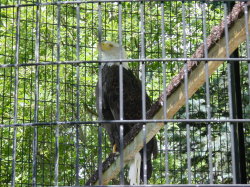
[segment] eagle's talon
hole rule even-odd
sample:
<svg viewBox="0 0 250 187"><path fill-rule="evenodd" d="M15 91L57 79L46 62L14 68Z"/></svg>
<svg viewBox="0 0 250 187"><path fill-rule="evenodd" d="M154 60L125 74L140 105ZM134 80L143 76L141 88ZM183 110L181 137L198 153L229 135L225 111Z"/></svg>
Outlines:
<svg viewBox="0 0 250 187"><path fill-rule="evenodd" d="M113 151L112 152L116 154L117 154L117 144L114 144L113 147Z"/></svg>
<svg viewBox="0 0 250 187"><path fill-rule="evenodd" d="M114 143L113 147L112 151L113 149L112 153L113 153L115 157L119 155L119 152L117 150L117 144L115 144Z"/></svg>

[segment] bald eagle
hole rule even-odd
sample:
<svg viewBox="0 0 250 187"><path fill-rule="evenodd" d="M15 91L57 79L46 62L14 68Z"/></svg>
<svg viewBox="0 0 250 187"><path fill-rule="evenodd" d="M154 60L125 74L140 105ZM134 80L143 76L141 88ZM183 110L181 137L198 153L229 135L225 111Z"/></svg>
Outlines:
<svg viewBox="0 0 250 187"><path fill-rule="evenodd" d="M98 49L101 54L103 60L111 60L102 66L102 118L105 120L120 120L119 99L119 64L111 61L113 60L126 59L126 53L123 47L119 46L116 42L106 41L98 44ZM142 119L142 89L141 82L133 73L128 67L128 63L123 63L123 84L124 120L131 120ZM143 182L143 149L138 153L136 155L134 161L130 162L130 169L129 173L130 184L136 184L140 182L140 177ZM119 135L120 124L113 124L103 124L103 126L106 130L110 139L110 141L113 146L113 152L119 151L120 141L119 143L120 133ZM155 137L146 144L147 151L147 179L151 178L152 172L152 164L151 160L153 155L155 157L157 153L157 143ZM130 131L135 124L129 123L131 124L124 124L124 137ZM146 111L151 107L151 101L148 95L146 95ZM99 101L98 103L99 93L98 84L97 82L96 91L96 96L97 110ZM136 182L134 181L130 177L134 177L137 176ZM133 172L138 166L137 171Z"/></svg>

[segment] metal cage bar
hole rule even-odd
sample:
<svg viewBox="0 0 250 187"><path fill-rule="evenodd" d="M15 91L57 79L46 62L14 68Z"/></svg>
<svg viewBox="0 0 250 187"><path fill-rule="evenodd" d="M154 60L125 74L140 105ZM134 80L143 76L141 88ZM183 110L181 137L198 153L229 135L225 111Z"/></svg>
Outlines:
<svg viewBox="0 0 250 187"><path fill-rule="evenodd" d="M165 174L166 184L169 184L169 171L168 156L169 152L168 151L168 123L165 123L164 127L165 145ZM163 59L166 58L166 52L165 47L166 49L165 38L165 29L164 8L164 2L161 2L161 28L162 46L162 57ZM164 90L163 99L164 97L163 101L164 119L167 119L167 94L165 90L166 90L166 62L164 61L162 62L163 74L163 92Z"/></svg>
<svg viewBox="0 0 250 187"><path fill-rule="evenodd" d="M102 185L102 128L99 124L98 131L98 171L99 185ZM103 64L99 63L98 70L99 80L98 89L100 94L99 95L98 104L99 102L98 108L99 106L98 112L99 110L98 116L98 120L102 120L102 99L103 95L102 94L102 65ZM98 31L98 42L101 43L102 37L102 7L101 3L98 3L98 24L99 22ZM102 59L102 53L98 54L98 60Z"/></svg>
<svg viewBox="0 0 250 187"><path fill-rule="evenodd" d="M192 180L191 177L191 154L190 145L191 141L190 134L190 124L188 123L186 124L187 138L186 137L187 145L187 160L188 178L188 182L190 185ZM184 65L184 77L185 101L185 107L186 119L189 119L189 104L188 87L188 69L187 60ZM187 46L186 37L186 17L185 6L185 2L182 2L182 16L183 34L183 57L186 58L187 58L187 53L186 44Z"/></svg>
<svg viewBox="0 0 250 187"><path fill-rule="evenodd" d="M231 147L232 165L233 183L236 184L236 171L235 154L234 135L234 126L235 125L231 124ZM232 87L230 83L231 83L231 64L229 63L227 63L227 69L228 87L229 105L229 118L231 119L233 118L232 107ZM224 3L224 14L225 32L225 39L226 57L229 57L229 39L228 28L227 23L228 25L227 14L228 14L227 7L227 3Z"/></svg>
<svg viewBox="0 0 250 187"><path fill-rule="evenodd" d="M17 131L16 127L14 127L13 132L13 141L12 160L12 177L11 186L15 186L16 167L16 137ZM15 64L18 65L19 63L19 55L20 37L20 7L17 7L17 11L16 24L17 22L16 29L16 43ZM17 66L15 69L15 82L14 101L14 123L17 123L18 103L18 92L19 74L19 69ZM20 0L18 0L16 4L20 4Z"/></svg>
<svg viewBox="0 0 250 187"><path fill-rule="evenodd" d="M176 119L156 120L122 120L124 121L116 120L110 120L90 121L68 121L52 122L48 122L28 123L18 123L9 125L1 124L0 127L1 128L17 127L28 126L42 126L61 125L66 125L85 124L112 123L122 123L125 125L131 123L165 123L174 122L172 123L181 122L186 123L190 122L195 123L199 123L203 122L210 123L224 123L222 122L230 123L234 123L238 122L242 123L246 123L246 125L248 125L247 123L250 122L250 119L205 119L207 118L201 119L193 119L189 118L191 119Z"/></svg>
<svg viewBox="0 0 250 187"><path fill-rule="evenodd" d="M212 143L211 133L212 135L211 129L211 125L212 124L208 123L208 134L207 132L208 140L208 148L209 154L208 158L209 166L209 180L210 184L213 184L213 173L212 148ZM210 94L209 89L210 91L209 76L208 65L208 61L206 61L205 68L205 72L206 86L205 84L206 90L206 103L207 115L207 119L211 119L211 111L210 98ZM202 9L203 27L203 34L204 48L205 58L208 58L207 39L207 34L206 36L207 31L206 24L206 5L208 5L204 2L203 4L202 2Z"/></svg>
<svg viewBox="0 0 250 187"><path fill-rule="evenodd" d="M76 54L77 60L80 60L80 24L80 6L78 3L76 7L76 11L77 29L77 35L76 50ZM79 184L79 151L80 153L79 146L79 130L80 126L78 125L76 125L76 167L76 181L75 183L77 187ZM80 80L80 70L79 63L76 68L77 84L76 101L77 111L76 113L77 117L77 121L80 121L80 108L79 104L80 98L79 100L80 94L79 88Z"/></svg>
<svg viewBox="0 0 250 187"><path fill-rule="evenodd" d="M214 61L214 63L217 63L223 61L250 61L250 58L167 58L163 59L159 58L160 59L145 59L142 61L147 62L161 62L161 61L165 62L178 61L182 62L189 61ZM109 61L105 60L87 60L85 61L68 61L50 62L42 62L41 60L39 64L35 63L17 64L0 64L0 68L16 67L35 66L45 66L63 64L75 64L94 63L105 63ZM136 63L140 63L141 61L141 59L124 59L120 60L112 60L113 63L127 62Z"/></svg>
<svg viewBox="0 0 250 187"><path fill-rule="evenodd" d="M37 180L37 148L38 134L37 127L34 127L34 131L33 146L33 163L32 168L33 166L32 181L32 185L35 186L36 186ZM36 38L35 55L35 59L36 63L39 63L39 50L40 32L40 8L38 5L36 8ZM36 66L35 79L35 105L34 122L37 123L38 121L38 109L39 91L39 85L38 81L39 71L39 66ZM39 4L39 1L38 2Z"/></svg>
<svg viewBox="0 0 250 187"><path fill-rule="evenodd" d="M124 118L124 112L123 87L123 65L122 61L119 65L119 101L120 117L121 122ZM120 124L120 163L120 169L121 167L120 176L120 184L123 185L124 185L124 151L123 153L124 145L124 128L123 124ZM121 2L119 2L118 7L118 26L119 24L118 31L119 43L120 51L119 49L120 55L120 60L122 57L122 6Z"/></svg>
<svg viewBox="0 0 250 187"><path fill-rule="evenodd" d="M59 168L59 131L59 127L60 126L56 125L55 134L56 141L55 146L55 170L54 185L57 186L58 186ZM57 62L60 62L61 50L61 34L60 30L61 24L61 6L59 3L57 6L57 53L56 58L57 56ZM60 66L58 63L57 67L56 78L56 122L59 122L60 120Z"/></svg>
<svg viewBox="0 0 250 187"><path fill-rule="evenodd" d="M141 55L140 53L141 59L145 59L145 23L144 6L144 1L141 1L140 4L140 27L141 43L140 41L141 49ZM142 119L145 120L146 120L146 96L145 79L146 79L145 74L145 63L143 60L141 63L141 73L142 91ZM145 186L147 183L147 153L146 134L146 127L144 123L143 126L142 130L144 135L143 142L143 182Z"/></svg>

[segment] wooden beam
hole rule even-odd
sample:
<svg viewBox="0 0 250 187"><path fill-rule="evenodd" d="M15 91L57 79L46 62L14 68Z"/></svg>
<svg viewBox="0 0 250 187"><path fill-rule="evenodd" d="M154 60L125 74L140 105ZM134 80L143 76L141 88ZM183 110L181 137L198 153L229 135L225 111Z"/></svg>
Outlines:
<svg viewBox="0 0 250 187"><path fill-rule="evenodd" d="M242 42L246 41L245 22L245 16L243 16L235 22L232 26L229 31L229 49L230 55ZM184 84L182 83L167 99L167 116L170 120L176 113L185 103L185 99ZM196 68L189 73L188 82L188 94L190 98L205 82L205 62L200 62ZM124 162L126 163L133 158L134 158L135 154L141 150L143 146L143 132L141 131L129 145L125 147L124 152ZM224 36L209 50L208 57L211 58L226 58L225 40ZM117 175L120 171L120 157L118 156L114 163L103 173L103 185L107 185L110 180L117 177ZM150 123L146 125L146 138L147 142L151 140L159 131L164 125L163 123ZM216 71L223 61L208 61L209 76L215 71ZM153 119L163 119L163 108L161 108L156 114ZM248 14L248 28L250 31L250 14ZM98 181L94 184L97 185Z"/></svg>

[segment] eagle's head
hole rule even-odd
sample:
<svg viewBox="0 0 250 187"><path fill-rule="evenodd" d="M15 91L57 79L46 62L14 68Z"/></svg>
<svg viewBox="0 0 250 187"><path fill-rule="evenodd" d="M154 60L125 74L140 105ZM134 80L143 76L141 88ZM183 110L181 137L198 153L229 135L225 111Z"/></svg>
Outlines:
<svg viewBox="0 0 250 187"><path fill-rule="evenodd" d="M125 49L117 43L110 41L105 41L103 42L98 44L98 49L102 54L102 60L114 60L125 59L127 58L126 55Z"/></svg>

